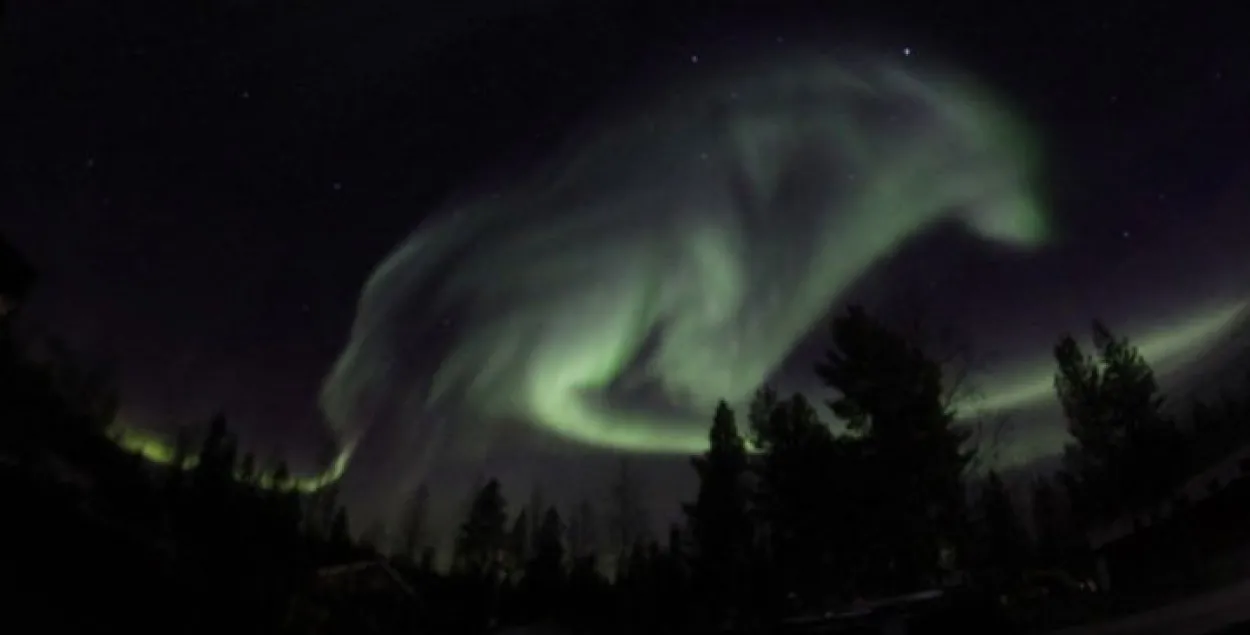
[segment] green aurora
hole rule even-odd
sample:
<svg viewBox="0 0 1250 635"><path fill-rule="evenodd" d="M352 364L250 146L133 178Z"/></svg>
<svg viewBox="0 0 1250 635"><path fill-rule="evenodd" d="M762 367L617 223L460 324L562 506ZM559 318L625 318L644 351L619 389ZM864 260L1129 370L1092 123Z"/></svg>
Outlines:
<svg viewBox="0 0 1250 635"><path fill-rule="evenodd" d="M107 432L116 444L140 455L149 461L163 465L171 465L176 459L177 454L174 446L165 436L147 431L140 427L128 424L124 419L118 419ZM272 471L262 471L255 477L259 486L269 489L277 485L291 488L304 493L312 493L340 479L345 471L352 455L352 448L349 446L339 453L324 471L307 475L292 475L287 481L279 483ZM199 459L193 453L184 462L183 469L194 468Z"/></svg>
<svg viewBox="0 0 1250 635"><path fill-rule="evenodd" d="M1181 371L1194 356L1215 343L1250 306L1247 302L1229 302L1147 330L1136 338L1143 356L1165 375L1172 371ZM1053 361L1047 355L1030 365L989 377L977 378L987 387L983 396L973 397L954 405L961 418L969 420L979 417L1049 406L1056 407L1053 384ZM119 421L112 430L113 438L123 447L141 454L150 461L167 464L174 459L174 448L165 437ZM1057 427L1031 441L1032 447L1005 456L1009 463L1022 464L1058 450L1066 439L1064 429ZM325 472L293 478L293 486L300 491L311 492L339 479L348 466L352 453L350 447L341 452ZM692 426L685 434L668 436L669 444L656 449L649 445L645 451L684 454L693 454L703 451L706 445L706 431ZM630 449L642 444L635 435L626 434L613 436L609 427L607 433L589 440L587 444ZM272 482L272 474L262 474L261 484L267 486ZM189 460L186 467L193 467L195 461Z"/></svg>
<svg viewBox="0 0 1250 635"><path fill-rule="evenodd" d="M984 240L1025 252L1044 248L1053 235L1040 185L1040 151L1003 102L968 78L887 60L836 62L817 56L801 56L747 67L675 90L570 140L565 150L518 182L483 191L422 225L376 268L363 290L349 340L325 382L320 403L345 449L327 473L298 480L300 489L312 490L341 476L358 442L375 427L418 427L410 461L425 465L450 452L472 453L490 442L500 421L519 422L574 444L629 453L694 454L706 448L707 415L719 399L742 405L777 373L797 345L862 278L921 234L953 220ZM1183 367L1191 354L1208 346L1247 305L1227 302L1127 333L1163 374ZM1053 362L1045 349L1034 360L978 377L979 397L955 404L966 420L1053 404ZM118 442L155 461L171 461L169 445L134 426L115 426ZM611 400L611 391L630 380L662 393L666 408L636 407ZM1057 426L1050 438L1026 441L1013 460L1025 461L1058 451L1063 431Z"/></svg>

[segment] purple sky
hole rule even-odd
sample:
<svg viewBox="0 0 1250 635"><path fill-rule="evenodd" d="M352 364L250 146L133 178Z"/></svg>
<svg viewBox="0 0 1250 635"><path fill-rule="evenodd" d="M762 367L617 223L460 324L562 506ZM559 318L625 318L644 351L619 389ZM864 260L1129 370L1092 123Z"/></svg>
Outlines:
<svg viewBox="0 0 1250 635"><path fill-rule="evenodd" d="M713 19L695 2L596 3L594 12L551 0L526 16L509 16L488 3L466 3L452 13L430 14L403 0L357 3L305 0L295 10L275 2L170 3L153 0L10 0L0 43L0 228L42 271L31 319L77 346L118 360L126 408L159 425L197 421L222 408L256 450L307 458L325 438L314 402L320 379L346 337L359 288L368 272L444 193L500 156L542 152L580 112L613 99L621 75L646 77L687 61L692 51L732 46L744 23L765 24L771 18L746 11ZM939 288L948 306L983 305L982 318L1038 302L1040 317L1114 286L1145 283L1148 295L1126 294L1123 314L1192 302L1204 292L1194 279L1225 287L1247 272L1238 245L1250 244L1246 182L1250 175L1250 47L1231 16L1072 4L1072 11L1005 4L992 12L967 1L929 9L900 6L858 14L880 32L896 33L899 46L941 50L1006 93L1038 124L1048 147L1053 201L1069 239L1039 264L1006 272L946 249L950 284ZM918 268L904 260L893 267L901 277ZM778 47L791 28L778 21Z"/></svg>

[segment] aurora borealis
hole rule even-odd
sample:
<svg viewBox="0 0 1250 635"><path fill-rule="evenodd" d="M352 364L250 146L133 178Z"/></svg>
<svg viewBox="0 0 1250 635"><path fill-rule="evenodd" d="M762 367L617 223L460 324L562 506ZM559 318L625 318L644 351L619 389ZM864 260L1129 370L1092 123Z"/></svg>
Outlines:
<svg viewBox="0 0 1250 635"><path fill-rule="evenodd" d="M525 179L427 222L379 266L365 288L351 340L327 382L323 400L329 419L350 439L380 410L408 425L430 428L421 445L436 449L444 436L432 420L451 417L445 425L487 426L490 421L520 421L579 444L640 453L697 453L706 442L704 420L720 398L739 404L771 378L802 338L870 268L940 221L956 219L984 238L1027 248L1045 244L1046 222L1026 136L1000 105L968 83L871 59L829 60L814 56L771 61L687 87L681 105L654 105L588 131L558 158ZM457 334L433 366L407 373L395 353L451 321ZM622 381L651 386L650 405L610 403Z"/></svg>
<svg viewBox="0 0 1250 635"><path fill-rule="evenodd" d="M868 275L944 222L1027 259L1063 235L1046 208L1039 153L1024 124L983 86L952 71L862 57L839 60L805 54L723 71L684 90L680 107L660 99L589 122L556 156L432 215L376 267L363 290L349 341L324 383L321 405L343 448L330 470L299 479L300 488L313 489L344 474L357 444L372 433L404 440L387 449L413 479L449 463L485 461L508 436L551 437L574 447L646 455L690 455L706 446L706 415L720 398L741 406L764 384L823 398L803 374L804 343ZM1247 304L1234 299L1138 318L1129 334L1164 377L1184 369L1238 319ZM1046 348L1038 347L1033 356L1003 360L973 377L979 389L954 404L961 418L1016 416L1054 408L1053 365ZM1058 451L1065 439L1061 427L1049 426L1015 438L1001 460L1017 465ZM121 424L121 442L160 462L170 450L159 438Z"/></svg>
<svg viewBox="0 0 1250 635"><path fill-rule="evenodd" d="M758 6L722 16L707 3L543 3L522 9L487 0L434 6L391 0L358 5L311 0L277 18L246 3L214 3L191 19L169 4L116 19L116 2L82 0L70 22L57 3L21 3L8 15L3 72L12 117L1 118L0 231L34 263L42 278L22 317L28 327L116 365L122 444L164 461L176 429L224 413L242 446L264 463L284 458L310 489L337 475L354 513L383 516L420 479L456 501L481 474L501 477L515 503L534 480L563 499L597 496L622 455L638 463L658 515L669 514L693 481L684 454L701 449L711 401L740 401L762 382L824 400L809 367L825 344L825 314L851 301L898 322L919 308L934 329L950 327L971 344L976 362L969 392L957 405L964 419L1008 417L999 460L1016 466L1053 454L1066 438L1053 393L1051 347L1064 332L1083 337L1095 317L1140 345L1179 407L1192 383L1214 384L1250 289L1247 103L1243 32L1208 12L1149 17L1156 9L1081 5L1077 21L1055 19L1043 5L816 8L804 13Z"/></svg>
<svg viewBox="0 0 1250 635"><path fill-rule="evenodd" d="M379 265L363 291L350 341L326 382L321 403L342 437L353 443L373 426L407 428L417 453L408 460L418 474L431 462L488 454L500 426L521 426L581 446L640 454L695 454L706 446L706 418L720 398L741 406L766 382L797 391L784 370L801 342L866 275L943 221L956 221L985 243L999 243L1018 253L1045 250L1050 234L1033 148L1022 124L982 88L951 73L882 59L833 60L814 56L773 60L683 88L680 106L661 100L585 131L560 156L521 178L453 206L427 221ZM1227 328L1245 305L1233 302L1154 317L1130 334L1165 375ZM979 394L956 406L966 418L1036 409L1054 401L1049 350L1040 347L1034 358L1013 359L985 374ZM1015 462L1058 451L1061 434L1017 439Z"/></svg>

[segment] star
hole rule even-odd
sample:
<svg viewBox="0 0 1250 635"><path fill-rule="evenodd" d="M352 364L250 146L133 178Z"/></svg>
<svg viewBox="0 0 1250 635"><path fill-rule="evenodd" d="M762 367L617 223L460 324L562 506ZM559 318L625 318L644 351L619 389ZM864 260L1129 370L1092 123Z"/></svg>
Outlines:
<svg viewBox="0 0 1250 635"><path fill-rule="evenodd" d="M241 92L240 97L243 99L250 99L250 92L246 90L245 90Z"/></svg>
<svg viewBox="0 0 1250 635"><path fill-rule="evenodd" d="M914 50L909 47L904 47L902 50L904 56L911 56Z"/></svg>
<svg viewBox="0 0 1250 635"><path fill-rule="evenodd" d="M700 59L698 55L691 55L690 58L691 63L695 64L699 63Z"/></svg>
<svg viewBox="0 0 1250 635"><path fill-rule="evenodd" d="M1126 239L1130 238L1131 234L1129 230L1123 230L1122 233L1122 237Z"/></svg>

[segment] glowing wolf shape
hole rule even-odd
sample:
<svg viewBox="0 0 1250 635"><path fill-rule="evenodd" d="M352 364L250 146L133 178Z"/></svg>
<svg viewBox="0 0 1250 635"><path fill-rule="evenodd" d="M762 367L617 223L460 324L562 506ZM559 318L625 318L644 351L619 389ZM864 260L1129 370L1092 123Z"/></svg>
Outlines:
<svg viewBox="0 0 1250 635"><path fill-rule="evenodd" d="M410 442L427 452L481 446L498 433L489 422L523 422L575 442L642 452L696 453L706 446L706 418L716 400L741 401L760 386L849 286L912 236L942 221L958 220L987 240L1030 248L1044 241L1046 222L1033 191L1034 160L1020 127L995 101L966 81L882 62L804 57L761 64L682 87L610 121L588 126L552 160L503 188L484 192L426 222L379 265L363 290L349 342L325 383L321 402L328 417L350 442L375 423L408 427Z"/></svg>

